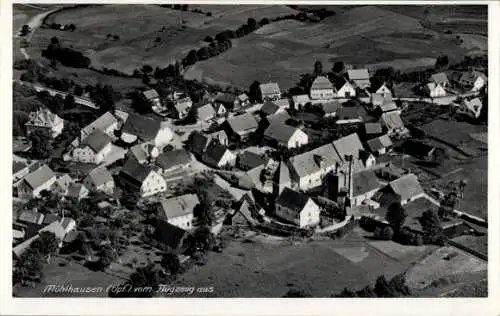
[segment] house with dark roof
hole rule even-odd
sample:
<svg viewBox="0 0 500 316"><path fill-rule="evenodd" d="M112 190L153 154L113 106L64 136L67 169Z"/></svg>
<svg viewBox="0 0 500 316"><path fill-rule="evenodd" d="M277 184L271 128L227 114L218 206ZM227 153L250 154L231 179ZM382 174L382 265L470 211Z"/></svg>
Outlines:
<svg viewBox="0 0 500 316"><path fill-rule="evenodd" d="M42 165L42 166L33 172L24 177L20 182L17 188L19 197L27 198L38 197L41 191L45 190L50 191L57 178L54 172L46 165Z"/></svg>
<svg viewBox="0 0 500 316"><path fill-rule="evenodd" d="M265 101L263 105L260 109L260 112L266 116L272 115L277 113L280 111L280 107L273 101Z"/></svg>
<svg viewBox="0 0 500 316"><path fill-rule="evenodd" d="M211 166L220 168L226 166L231 166L235 165L237 156L224 146L216 142L211 142L207 147L205 151L203 152L202 157L203 162Z"/></svg>
<svg viewBox="0 0 500 316"><path fill-rule="evenodd" d="M153 239L159 244L178 254L184 252L186 239L190 234L185 230L169 223L165 221L158 221L154 230L152 234Z"/></svg>
<svg viewBox="0 0 500 316"><path fill-rule="evenodd" d="M258 123L252 114L246 113L245 114L234 116L227 119L224 123L228 133L237 137L240 139L245 139L250 133L255 131L258 127Z"/></svg>
<svg viewBox="0 0 500 316"><path fill-rule="evenodd" d="M13 181L14 183L21 179L27 175L29 174L29 167L25 162L21 161L13 161L12 166Z"/></svg>
<svg viewBox="0 0 500 316"><path fill-rule="evenodd" d="M68 188L68 190L66 195L69 199L70 198L74 199L78 201L82 199L87 197L89 193L89 191L85 186L84 184L80 183L71 183Z"/></svg>
<svg viewBox="0 0 500 316"><path fill-rule="evenodd" d="M338 157L344 162L346 162L346 156L352 155L354 160L359 159L361 151L364 151L364 148L359 137L357 133L353 133L343 137L336 140L332 143L334 148L337 153Z"/></svg>
<svg viewBox="0 0 500 316"><path fill-rule="evenodd" d="M133 146L128 150L127 156L135 159L142 164L150 162L156 159L160 153L159 148L154 145L150 140L149 142L140 143Z"/></svg>
<svg viewBox="0 0 500 316"><path fill-rule="evenodd" d="M229 146L229 138L227 134L224 130L220 130L209 134L205 134L205 135L209 140L210 141L215 141L225 146Z"/></svg>
<svg viewBox="0 0 500 316"><path fill-rule="evenodd" d="M270 146L277 147L282 147L290 149L293 148L297 148L307 144L309 139L307 134L298 128L283 124L270 124L264 133L264 138Z"/></svg>
<svg viewBox="0 0 500 316"><path fill-rule="evenodd" d="M310 91L310 95L311 99L316 100L324 100L333 98L335 95L333 87L333 85L327 77L323 76L317 76L314 80L311 86Z"/></svg>
<svg viewBox="0 0 500 316"><path fill-rule="evenodd" d="M351 206L357 206L363 204L364 201L372 198L375 194L382 186L378 180L377 176L372 170L366 170L353 174L352 183L353 181L351 197L350 198Z"/></svg>
<svg viewBox="0 0 500 316"><path fill-rule="evenodd" d="M335 124L343 124L362 123L368 116L368 114L364 107L360 106L341 106L337 111L336 115L338 119Z"/></svg>
<svg viewBox="0 0 500 316"><path fill-rule="evenodd" d="M259 222L256 220L257 212L257 208L252 198L250 198L248 194L245 194L238 202L234 210L229 214L228 218L231 225L238 226L253 226Z"/></svg>
<svg viewBox="0 0 500 316"><path fill-rule="evenodd" d="M392 148L393 144L391 140L388 135L383 135L378 137L371 139L367 141L367 145L371 153L378 156L383 155Z"/></svg>
<svg viewBox="0 0 500 316"><path fill-rule="evenodd" d="M278 83L268 82L269 83L264 83L259 85L259 101L264 102L268 100L277 100L281 98L281 93Z"/></svg>
<svg viewBox="0 0 500 316"><path fill-rule="evenodd" d="M83 182L85 186L92 192L98 191L103 192L108 194L112 194L114 190L115 184L112 175L106 167L99 167L90 171L88 175L85 178Z"/></svg>
<svg viewBox="0 0 500 316"><path fill-rule="evenodd" d="M64 120L59 117L58 115L53 113L48 109L44 107L41 107L35 111L30 113L28 120L25 124L27 135L37 129L44 129L48 131L50 135L54 138L58 136L62 131L64 127Z"/></svg>
<svg viewBox="0 0 500 316"><path fill-rule="evenodd" d="M471 71L467 72L464 72L460 78L459 80L459 84L466 89L470 90L471 91L478 91L482 89L487 83L487 77L483 72L477 71Z"/></svg>
<svg viewBox="0 0 500 316"><path fill-rule="evenodd" d="M130 114L124 124L121 130L121 140L128 144L132 144L136 142L147 142L151 141L156 147L161 148L169 143L173 137L173 132L167 124L163 124L160 120L134 114Z"/></svg>
<svg viewBox="0 0 500 316"><path fill-rule="evenodd" d="M197 131L195 131L191 133L187 142L187 145L190 151L194 153L195 155L200 156L202 155L210 143L211 139Z"/></svg>
<svg viewBox="0 0 500 316"><path fill-rule="evenodd" d="M284 188L275 203L275 214L286 221L295 225L301 228L314 226L320 223L320 208L311 198L301 193L288 188Z"/></svg>
<svg viewBox="0 0 500 316"><path fill-rule="evenodd" d="M364 126L365 133L366 137L371 138L372 138L375 136L377 136L383 133L381 124L377 122L375 123L365 123Z"/></svg>
<svg viewBox="0 0 500 316"><path fill-rule="evenodd" d="M334 117L338 114L337 113L342 107L341 103L337 101L331 101L327 102L321 103L321 109L324 114L322 115L325 117Z"/></svg>
<svg viewBox="0 0 500 316"><path fill-rule="evenodd" d="M381 82L373 86L373 84L370 88L371 92L372 91L371 95L381 95L386 98L392 98L392 94L391 90L387 84L385 83L387 82Z"/></svg>
<svg viewBox="0 0 500 316"><path fill-rule="evenodd" d="M114 133L118 128L118 120L111 112L106 112L94 121L88 125L83 128L80 132L80 137L71 144L76 148L82 142L90 135L94 132L98 130L112 138L115 137Z"/></svg>
<svg viewBox="0 0 500 316"><path fill-rule="evenodd" d="M183 149L167 151L158 156L155 163L159 168L159 174L165 175L170 173L177 172L191 168L192 162L191 155L187 151Z"/></svg>
<svg viewBox="0 0 500 316"><path fill-rule="evenodd" d="M65 156L69 158L70 160L79 162L88 163L100 164L106 157L111 151L112 147L111 139L108 135L103 132L99 130L95 130L76 148L74 148L70 154Z"/></svg>
<svg viewBox="0 0 500 316"><path fill-rule="evenodd" d="M173 197L168 199L164 199L160 201L156 204L157 217L159 220L166 221L170 224L174 225L185 230L191 230L193 221L193 211L196 205L200 203L197 194L185 194L185 195Z"/></svg>
<svg viewBox="0 0 500 316"><path fill-rule="evenodd" d="M239 107L239 101L237 96L233 94L229 93L225 93L219 92L214 99L213 103L215 111L217 116L222 116L226 113L228 109L234 109L235 107Z"/></svg>
<svg viewBox="0 0 500 316"><path fill-rule="evenodd" d="M397 201L403 205L417 199L425 196L425 192L421 186L416 175L410 173L403 176L390 182L386 187L382 189L376 200L381 202L381 205L385 204L387 205L395 200L389 199L388 196L393 196L397 197Z"/></svg>
<svg viewBox="0 0 500 316"><path fill-rule="evenodd" d="M167 188L166 183L164 178L151 167L139 164L138 162L133 159L127 159L119 174L120 184L125 188L137 193L142 197L150 196L162 192L166 191Z"/></svg>
<svg viewBox="0 0 500 316"><path fill-rule="evenodd" d="M348 69L347 72L347 76L350 81L357 87L361 89L369 88L371 84L368 69L364 68L362 69Z"/></svg>
<svg viewBox="0 0 500 316"><path fill-rule="evenodd" d="M242 170L246 171L265 164L268 161L261 155L257 154L250 151L245 151L241 153L240 153L237 158L237 166Z"/></svg>

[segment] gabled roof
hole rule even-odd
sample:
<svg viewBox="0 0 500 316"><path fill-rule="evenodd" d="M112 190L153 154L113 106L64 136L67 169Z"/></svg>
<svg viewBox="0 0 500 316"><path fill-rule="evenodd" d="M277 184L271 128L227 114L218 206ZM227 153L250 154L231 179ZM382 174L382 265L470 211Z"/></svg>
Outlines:
<svg viewBox="0 0 500 316"><path fill-rule="evenodd" d="M305 104L311 101L309 97L309 95L305 94L301 95L298 95L292 96L292 99L295 105L301 104Z"/></svg>
<svg viewBox="0 0 500 316"><path fill-rule="evenodd" d="M59 241L62 241L64 238L66 234L66 232L59 221L55 221L39 230L39 234L43 232L50 232L54 234Z"/></svg>
<svg viewBox="0 0 500 316"><path fill-rule="evenodd" d="M392 96L388 96L387 94L373 93L371 95L371 103L375 105L380 105L392 100Z"/></svg>
<svg viewBox="0 0 500 316"><path fill-rule="evenodd" d="M480 99L480 98L477 97L470 100L464 99L463 102L466 107L471 111L475 113L479 111L482 107L482 103Z"/></svg>
<svg viewBox="0 0 500 316"><path fill-rule="evenodd" d="M223 130L219 130L221 131L218 131L208 134L205 135L210 141L215 140L220 142L221 139L226 139L228 138L227 133Z"/></svg>
<svg viewBox="0 0 500 316"><path fill-rule="evenodd" d="M398 112L392 111L394 112L387 112L382 114L381 119L384 123L388 129L392 129L403 128L404 124Z"/></svg>
<svg viewBox="0 0 500 316"><path fill-rule="evenodd" d="M282 109L289 108L290 106L290 100L287 98L283 98L275 101L274 102L278 107Z"/></svg>
<svg viewBox="0 0 500 316"><path fill-rule="evenodd" d="M406 200L416 196L424 192L420 184L416 175L414 174L407 174L397 179L392 181L388 184L392 191L400 196L401 196L401 200Z"/></svg>
<svg viewBox="0 0 500 316"><path fill-rule="evenodd" d="M197 109L198 114L198 118L201 120L207 120L213 118L216 114L214 107L209 103L207 104L202 106Z"/></svg>
<svg viewBox="0 0 500 316"><path fill-rule="evenodd" d="M368 69L364 68L362 69L351 69L347 70L347 74L350 80L369 80L369 74Z"/></svg>
<svg viewBox="0 0 500 316"><path fill-rule="evenodd" d="M208 146L203 155L203 160L204 160L209 164L216 165L220 162L224 155L228 150L226 147L221 144L217 142L213 142Z"/></svg>
<svg viewBox="0 0 500 316"><path fill-rule="evenodd" d="M379 134L382 133L382 127L380 123L365 123L364 125L365 131L367 135L375 134Z"/></svg>
<svg viewBox="0 0 500 316"><path fill-rule="evenodd" d="M137 136L139 138L145 141L151 140L155 138L158 132L161 128L161 121L159 120L135 114L130 114L125 123L122 129L122 132Z"/></svg>
<svg viewBox="0 0 500 316"><path fill-rule="evenodd" d="M152 171L151 168L140 164L134 159L128 159L125 163L120 172L120 176L121 176L139 186L141 186L143 182Z"/></svg>
<svg viewBox="0 0 500 316"><path fill-rule="evenodd" d="M28 167L26 163L19 161L13 161L12 170L13 174L14 174Z"/></svg>
<svg viewBox="0 0 500 316"><path fill-rule="evenodd" d="M68 186L67 196L70 197L77 198L81 195L80 194L84 188L83 184L81 183L71 183L69 187Z"/></svg>
<svg viewBox="0 0 500 316"><path fill-rule="evenodd" d="M311 86L311 91L314 90L318 90L333 89L333 85L327 77L323 76L317 76L313 82Z"/></svg>
<svg viewBox="0 0 500 316"><path fill-rule="evenodd" d="M240 115L231 117L227 119L227 122L231 128L235 133L239 133L244 132L249 130L253 130L257 129L258 125L258 124L254 116L248 113L247 113Z"/></svg>
<svg viewBox="0 0 500 316"><path fill-rule="evenodd" d="M281 124L285 125L287 120L291 118L291 116L286 111L282 111L284 112L281 112L268 116L267 119L270 124Z"/></svg>
<svg viewBox="0 0 500 316"><path fill-rule="evenodd" d="M367 142L368 148L369 146L370 151L375 152L381 149L386 148L392 146L392 142L389 137L388 135L382 135L382 136L372 139L368 140Z"/></svg>
<svg viewBox="0 0 500 316"><path fill-rule="evenodd" d="M285 187L276 201L276 203L295 212L300 213L308 202L310 198L308 196L301 193L293 190L287 187Z"/></svg>
<svg viewBox="0 0 500 316"><path fill-rule="evenodd" d="M380 188L381 186L376 175L373 171L369 170L365 170L354 174L353 177L353 196L358 196L367 193L376 189Z"/></svg>
<svg viewBox="0 0 500 316"><path fill-rule="evenodd" d="M53 113L47 108L43 107L41 107L33 113L32 111L29 115L29 119L26 123L26 125L36 126L41 127L46 127L51 128L55 125L59 124L62 120L60 117Z"/></svg>
<svg viewBox="0 0 500 316"><path fill-rule="evenodd" d="M64 176L58 178L56 181L60 188L64 190L67 190L69 186L73 181L71 177L67 174L62 175Z"/></svg>
<svg viewBox="0 0 500 316"><path fill-rule="evenodd" d="M111 143L111 138L106 134L100 130L96 130L90 134L80 145L82 148L86 146L90 147L93 152L98 153L103 149L109 144Z"/></svg>
<svg viewBox="0 0 500 316"><path fill-rule="evenodd" d="M289 159L291 165L299 177L307 176L322 169L323 167L330 168L335 166L337 162L341 164L342 160L338 155L334 148L332 144L326 144L326 145L319 147L307 152L294 156Z"/></svg>
<svg viewBox="0 0 500 316"><path fill-rule="evenodd" d="M381 105L378 106L378 108L380 108L382 112L388 112L398 110L396 103L391 101L392 102L386 102Z"/></svg>
<svg viewBox="0 0 500 316"><path fill-rule="evenodd" d="M271 94L280 94L281 92L278 84L269 82L269 83L260 84L259 87L260 91L263 96Z"/></svg>
<svg viewBox="0 0 500 316"><path fill-rule="evenodd" d="M51 179L56 176L52 170L46 165L42 165L42 166L33 172L27 175L24 179L25 182L33 189L35 189L44 184Z"/></svg>
<svg viewBox="0 0 500 316"><path fill-rule="evenodd" d="M346 119L358 119L364 120L368 115L367 111L361 106L341 106L337 111L336 116L337 116L339 120Z"/></svg>
<svg viewBox="0 0 500 316"><path fill-rule="evenodd" d="M353 86L343 77L338 77L335 79L334 86L337 91L341 89L345 84Z"/></svg>
<svg viewBox="0 0 500 316"><path fill-rule="evenodd" d="M33 210L25 210L19 215L18 220L21 221L34 224L38 224L44 221L44 214Z"/></svg>
<svg viewBox="0 0 500 316"><path fill-rule="evenodd" d="M118 122L117 118L112 114L110 112L106 112L94 121L82 129L82 132L86 132L88 134L95 130L105 131L108 128L114 124Z"/></svg>
<svg viewBox="0 0 500 316"><path fill-rule="evenodd" d="M145 99L148 100L152 99L159 98L158 92L154 89L150 89L143 92L142 93Z"/></svg>
<svg viewBox="0 0 500 316"><path fill-rule="evenodd" d="M264 133L264 136L275 140L279 142L280 143L287 143L290 139L295 133L300 133L305 134L304 132L297 128L287 125L281 124L277 123L279 124L270 124Z"/></svg>
<svg viewBox="0 0 500 316"><path fill-rule="evenodd" d="M325 114L336 113L340 108L341 110L342 106L340 102L336 101L329 101L331 102L322 103L321 106L322 109Z"/></svg>
<svg viewBox="0 0 500 316"><path fill-rule="evenodd" d="M448 83L448 79L446 74L443 72L439 72L441 73L438 73L431 75L430 80L432 82L438 84Z"/></svg>
<svg viewBox="0 0 500 316"><path fill-rule="evenodd" d="M364 149L357 133L354 133L333 141L333 145L339 157L341 157L342 161L346 161L345 155L352 155L354 159L358 159L360 151Z"/></svg>
<svg viewBox="0 0 500 316"><path fill-rule="evenodd" d="M214 100L215 102L226 103L224 104L234 103L234 102L237 98L237 96L233 94L227 93L222 93L222 92L217 94Z"/></svg>
<svg viewBox="0 0 500 316"><path fill-rule="evenodd" d="M259 155L250 151L244 151L238 155L239 164L246 166L250 169L257 167L266 163L266 159Z"/></svg>
<svg viewBox="0 0 500 316"><path fill-rule="evenodd" d="M159 204L161 208L165 214L167 220L173 219L181 216L185 216L193 213L193 210L196 205L200 203L197 194L185 194L185 195L173 197L168 199L160 200Z"/></svg>
<svg viewBox="0 0 500 316"><path fill-rule="evenodd" d="M109 171L106 167L99 167L94 169L89 172L88 177L92 183L96 186L99 186L106 183L113 181L113 177Z"/></svg>
<svg viewBox="0 0 500 316"><path fill-rule="evenodd" d="M162 243L175 250L179 248L182 244L183 240L188 233L181 228L161 220L157 222L157 225L153 234L153 238Z"/></svg>
<svg viewBox="0 0 500 316"><path fill-rule="evenodd" d="M157 166L163 169L169 169L176 166L189 164L191 161L191 157L187 151L183 149L174 150L165 152L159 155L155 162Z"/></svg>
<svg viewBox="0 0 500 316"><path fill-rule="evenodd" d="M155 148L156 148L152 142L146 142L144 143L140 143L135 145L130 148L130 152L136 160L140 162L148 159Z"/></svg>
<svg viewBox="0 0 500 316"><path fill-rule="evenodd" d="M460 78L460 80L459 78L460 83L466 83L466 84L470 83L474 83L477 79L477 78L481 78L485 81L487 81L487 77L483 72L477 71L473 71L469 72L464 72Z"/></svg>
<svg viewBox="0 0 500 316"><path fill-rule="evenodd" d="M280 108L280 107L273 102L271 101L265 101L263 105L260 110L262 112L266 115L271 115L276 113Z"/></svg>
<svg viewBox="0 0 500 316"><path fill-rule="evenodd" d="M195 131L190 135L189 142L189 146L191 151L196 154L201 155L205 150L210 141L210 139L204 135L203 135L197 131Z"/></svg>

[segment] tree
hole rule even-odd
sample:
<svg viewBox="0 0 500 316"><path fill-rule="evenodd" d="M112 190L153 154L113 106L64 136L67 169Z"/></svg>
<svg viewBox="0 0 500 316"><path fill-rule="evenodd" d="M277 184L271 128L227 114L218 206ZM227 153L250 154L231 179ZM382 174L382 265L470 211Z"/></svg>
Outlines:
<svg viewBox="0 0 500 316"><path fill-rule="evenodd" d="M103 270L110 266L110 265L116 257L116 255L114 251L111 247L102 247L104 248L100 251L99 258L99 263L102 271Z"/></svg>
<svg viewBox="0 0 500 316"><path fill-rule="evenodd" d="M247 20L247 24L251 31L255 30L257 27L258 26L256 20L254 18L250 18Z"/></svg>
<svg viewBox="0 0 500 316"><path fill-rule="evenodd" d="M51 137L50 132L46 129L36 129L30 134L29 138L32 144L31 151L32 156L36 159L44 159L48 158L52 154L53 148L51 142Z"/></svg>
<svg viewBox="0 0 500 316"><path fill-rule="evenodd" d="M269 24L269 19L267 18L262 18L260 21L260 25L263 26Z"/></svg>
<svg viewBox="0 0 500 316"><path fill-rule="evenodd" d="M208 226L212 225L214 218L213 213L210 208L209 205L205 204L200 204L196 205L193 211L194 215L199 219L201 225L208 225Z"/></svg>
<svg viewBox="0 0 500 316"><path fill-rule="evenodd" d="M131 288L127 293L123 293L123 296L128 297L152 297L153 293L157 290L160 280L159 271L155 268L153 264L150 264L145 267L139 267L131 274L127 283ZM152 287L152 291L143 290L148 287Z"/></svg>
<svg viewBox="0 0 500 316"><path fill-rule="evenodd" d="M142 83L145 85L149 85L150 81L151 81L150 77L146 74L143 74L142 79Z"/></svg>
<svg viewBox="0 0 500 316"><path fill-rule="evenodd" d="M343 288L345 289L334 297L357 297L357 293L353 291L346 288Z"/></svg>
<svg viewBox="0 0 500 316"><path fill-rule="evenodd" d="M25 36L26 35L30 32L31 32L31 27L30 29L29 25L26 25L26 24L22 26L21 32L21 36Z"/></svg>
<svg viewBox="0 0 500 316"><path fill-rule="evenodd" d="M378 297L397 297L399 296L397 292L394 288L393 285L388 282L386 278L382 275L377 278L374 290Z"/></svg>
<svg viewBox="0 0 500 316"><path fill-rule="evenodd" d="M439 217L437 212L435 210L429 209L423 213L421 218L420 219L420 223L422 227L422 229L426 232L431 236L441 236L443 232L443 230L441 226L441 221Z"/></svg>
<svg viewBox="0 0 500 316"><path fill-rule="evenodd" d="M312 297L312 295L304 290L300 289L290 289L287 293L282 296L285 297L291 297L295 298L302 297Z"/></svg>
<svg viewBox="0 0 500 316"><path fill-rule="evenodd" d="M374 288L372 286L368 285L361 290L356 292L358 298L359 297L373 298L377 297L377 293L376 295Z"/></svg>
<svg viewBox="0 0 500 316"><path fill-rule="evenodd" d="M32 246L38 248L38 251L49 260L50 260L51 255L55 254L59 248L59 242L60 242L57 238L54 233L46 231L39 233L39 238L32 243Z"/></svg>
<svg viewBox="0 0 500 316"><path fill-rule="evenodd" d="M249 89L249 93L248 96L250 101L253 102L255 102L259 100L260 98L260 87L259 89L260 83L261 82L255 81L250 85Z"/></svg>
<svg viewBox="0 0 500 316"><path fill-rule="evenodd" d="M385 227L384 227L381 232L381 238L385 240L392 240L394 233L393 229L389 226Z"/></svg>
<svg viewBox="0 0 500 316"><path fill-rule="evenodd" d="M391 203L393 204L389 205L387 215L386 213L386 218L392 228L394 232L399 232L402 226L403 226L407 216L406 212L402 205L399 203Z"/></svg>
<svg viewBox="0 0 500 316"><path fill-rule="evenodd" d="M341 62L335 62L333 66L332 71L333 72L337 74L341 74L340 73L344 72L345 66L344 68L344 63L340 61Z"/></svg>
<svg viewBox="0 0 500 316"><path fill-rule="evenodd" d="M81 86L77 84L78 85L75 85L74 89L73 94L77 96L82 96L83 94L83 90L82 86Z"/></svg>
<svg viewBox="0 0 500 316"><path fill-rule="evenodd" d="M464 179L460 180L459 184L460 198L463 199L464 197L464 191L467 185L467 180L462 180Z"/></svg>
<svg viewBox="0 0 500 316"><path fill-rule="evenodd" d="M411 295L409 287L406 284L406 282L404 274L399 274L395 276L394 276L389 283L390 287L392 288L398 293L402 296L407 296Z"/></svg>
<svg viewBox="0 0 500 316"><path fill-rule="evenodd" d="M317 60L314 65L314 75L316 75L317 76L322 74L323 72L323 66L321 61Z"/></svg>
<svg viewBox="0 0 500 316"><path fill-rule="evenodd" d="M210 36L206 36L204 39L204 41L209 43L213 42L213 38Z"/></svg>
<svg viewBox="0 0 500 316"><path fill-rule="evenodd" d="M30 246L21 256L17 264L18 278L22 279L31 278L38 278L41 276L44 263L43 255L39 252L38 248L32 247Z"/></svg>
<svg viewBox="0 0 500 316"><path fill-rule="evenodd" d="M113 39L116 41L120 39L120 36L116 35L115 36L114 34Z"/></svg>
<svg viewBox="0 0 500 316"><path fill-rule="evenodd" d="M76 29L76 25L72 23L70 25L69 23L68 29L69 31L74 32Z"/></svg>
<svg viewBox="0 0 500 316"><path fill-rule="evenodd" d="M143 65L142 70L142 72L146 74L150 74L153 70L152 66L145 64L147 65Z"/></svg>
<svg viewBox="0 0 500 316"><path fill-rule="evenodd" d="M166 252L165 254L164 252L162 259L160 263L161 265L165 270L167 272L173 275L175 275L179 272L181 267L180 262L178 256L174 253L170 252Z"/></svg>
<svg viewBox="0 0 500 316"><path fill-rule="evenodd" d="M211 231L210 232L210 228L206 226L199 227L201 228L196 229L194 233L193 234L193 239L196 249L205 252L211 250L215 244L215 238Z"/></svg>
<svg viewBox="0 0 500 316"><path fill-rule="evenodd" d="M195 50L191 50L183 61L185 64L186 65L191 65L195 64L198 60L197 51Z"/></svg>
<svg viewBox="0 0 500 316"><path fill-rule="evenodd" d="M65 96L64 103L64 109L66 110L75 108L76 104L75 103L75 99L73 95L69 94Z"/></svg>

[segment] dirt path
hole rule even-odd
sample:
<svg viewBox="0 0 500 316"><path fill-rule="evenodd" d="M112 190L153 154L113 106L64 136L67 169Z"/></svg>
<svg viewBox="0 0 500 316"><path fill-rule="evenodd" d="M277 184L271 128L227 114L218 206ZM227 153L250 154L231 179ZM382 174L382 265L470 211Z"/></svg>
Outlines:
<svg viewBox="0 0 500 316"><path fill-rule="evenodd" d="M25 37L24 38L28 43L30 42L35 32L41 25L45 17L52 13L60 9L55 9L53 10L47 11L36 15L26 22L25 24L29 26L31 30L31 32ZM20 50L23 55L25 59L30 59L30 57L25 48L20 48ZM16 33L15 37L20 38L21 38L20 33L21 29L19 29ZM38 7L35 8L43 10L42 9L44 8Z"/></svg>

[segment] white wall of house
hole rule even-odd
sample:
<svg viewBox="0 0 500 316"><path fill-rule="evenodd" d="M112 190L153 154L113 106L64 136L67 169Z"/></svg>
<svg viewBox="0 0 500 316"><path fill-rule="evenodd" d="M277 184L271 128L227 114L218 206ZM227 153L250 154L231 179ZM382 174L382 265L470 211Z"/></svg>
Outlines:
<svg viewBox="0 0 500 316"><path fill-rule="evenodd" d="M318 205L311 199L310 198L300 213L300 219L299 226L301 227L305 227L319 224L320 220L320 210Z"/></svg>
<svg viewBox="0 0 500 316"><path fill-rule="evenodd" d="M142 197L150 196L158 193L166 191L166 183L163 177L157 173L153 171L150 172L150 173L143 182L141 186L140 191Z"/></svg>
<svg viewBox="0 0 500 316"><path fill-rule="evenodd" d="M477 77L472 88L472 91L479 91L485 84L485 80L481 77Z"/></svg>
<svg viewBox="0 0 500 316"><path fill-rule="evenodd" d="M308 175L301 177L298 181L299 188L303 190L307 190L321 185L323 176L325 175L334 169L334 166L328 166Z"/></svg>
<svg viewBox="0 0 500 316"><path fill-rule="evenodd" d="M82 185L78 196L78 200L79 200L88 196L89 192L89 190L84 184L83 187Z"/></svg>
<svg viewBox="0 0 500 316"><path fill-rule="evenodd" d="M64 127L64 122L62 119L56 123L52 128L52 137L54 137L54 138L61 134Z"/></svg>
<svg viewBox="0 0 500 316"><path fill-rule="evenodd" d="M50 191L57 178L54 176L48 180L44 183L38 187L33 189L28 186L25 182L26 181L22 181L18 187L18 195L25 198L38 197L41 191L45 190Z"/></svg>
<svg viewBox="0 0 500 316"><path fill-rule="evenodd" d="M114 181L109 181L105 183L95 186L93 182L90 178L91 177L86 177L84 180L84 185L91 191L98 191L110 194L112 194L114 190Z"/></svg>
<svg viewBox="0 0 500 316"><path fill-rule="evenodd" d="M160 173L163 175L165 175L170 173L177 172L191 168L192 164L187 162L184 164L176 165L166 169L160 169Z"/></svg>
<svg viewBox="0 0 500 316"><path fill-rule="evenodd" d="M16 182L24 177L29 174L29 169L27 165L26 167L25 167L17 172L13 174L13 182Z"/></svg>
<svg viewBox="0 0 500 316"><path fill-rule="evenodd" d="M157 147L161 148L166 145L170 143L173 137L173 133L171 129L165 126L159 130L159 131L154 139L154 145Z"/></svg>
<svg viewBox="0 0 500 316"><path fill-rule="evenodd" d="M293 148L297 148L302 146L308 144L308 135L298 128L293 134L288 141L286 145L288 149Z"/></svg>
<svg viewBox="0 0 500 316"><path fill-rule="evenodd" d="M357 206L362 205L362 202L367 199L371 199L379 190L379 188L377 188L373 190L356 196L353 196L351 199L351 205L353 206Z"/></svg>
<svg viewBox="0 0 500 316"><path fill-rule="evenodd" d="M376 92L378 94L390 95L392 94L389 88L388 88L385 84L380 87L379 88Z"/></svg>
<svg viewBox="0 0 500 316"><path fill-rule="evenodd" d="M113 138L115 138L114 132L117 128L118 130L118 122L116 121L114 122L103 130L100 130L104 133ZM96 130L96 127L94 126L88 126L88 129L87 127L81 130L81 140L83 140L87 138L90 134Z"/></svg>
<svg viewBox="0 0 500 316"><path fill-rule="evenodd" d="M224 154L220 160L217 165L218 167L222 167L227 165L234 166L236 162L237 156L230 151L231 150L226 150Z"/></svg>
<svg viewBox="0 0 500 316"><path fill-rule="evenodd" d="M186 214L186 215L173 218L167 220L168 222L169 223L173 225L181 228L185 230L189 230L192 229L193 214Z"/></svg>
<svg viewBox="0 0 500 316"><path fill-rule="evenodd" d="M421 193L410 198L406 200L401 200L401 205L404 205L413 201L417 200L417 199L425 197L425 192Z"/></svg>
<svg viewBox="0 0 500 316"><path fill-rule="evenodd" d="M335 96L333 89L313 89L312 91L311 89L310 95L311 99L320 99L324 100L334 98Z"/></svg>
<svg viewBox="0 0 500 316"><path fill-rule="evenodd" d="M447 95L446 91L445 90L442 86L438 84L438 85L435 86L435 88L430 90L430 97L434 98L435 97L442 97Z"/></svg>
<svg viewBox="0 0 500 316"><path fill-rule="evenodd" d="M354 88L350 83L346 82L337 92L337 97L345 98L348 97L354 97L356 96L356 92Z"/></svg>
<svg viewBox="0 0 500 316"><path fill-rule="evenodd" d="M81 148L74 148L72 156L72 160L85 163L92 163L97 164L101 163L104 159L111 151L112 146L109 142L102 150L96 153L88 146Z"/></svg>

